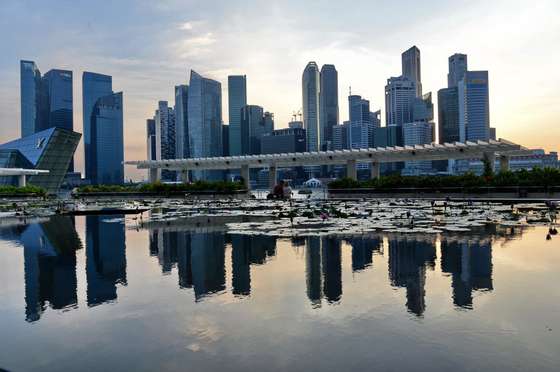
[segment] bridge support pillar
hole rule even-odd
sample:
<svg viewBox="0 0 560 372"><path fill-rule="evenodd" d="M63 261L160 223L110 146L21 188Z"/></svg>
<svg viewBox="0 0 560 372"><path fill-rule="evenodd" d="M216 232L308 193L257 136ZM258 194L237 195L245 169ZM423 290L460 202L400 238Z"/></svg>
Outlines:
<svg viewBox="0 0 560 372"><path fill-rule="evenodd" d="M509 156L505 156L503 155L501 156L500 157L500 171L502 172L511 170L510 169L510 160Z"/></svg>
<svg viewBox="0 0 560 372"><path fill-rule="evenodd" d="M240 175L243 180L244 185L249 191L250 187L249 170L249 166L247 165L242 165L240 173Z"/></svg>
<svg viewBox="0 0 560 372"><path fill-rule="evenodd" d="M190 179L189 178L189 171L186 169L182 169L180 172L180 181L183 183L189 183Z"/></svg>
<svg viewBox="0 0 560 372"><path fill-rule="evenodd" d="M269 169L269 175L268 179L269 183L269 188L272 190L276 184L277 176L277 170L276 166L270 166Z"/></svg>
<svg viewBox="0 0 560 372"><path fill-rule="evenodd" d="M148 178L150 183L155 183L161 180L161 170L156 168L149 168L148 171Z"/></svg>
<svg viewBox="0 0 560 372"><path fill-rule="evenodd" d="M25 187L26 185L26 175L19 175L18 178L18 186L21 187Z"/></svg>
<svg viewBox="0 0 560 372"><path fill-rule="evenodd" d="M357 173L356 160L347 160L346 169L347 167L347 177L354 180L357 180Z"/></svg>
<svg viewBox="0 0 560 372"><path fill-rule="evenodd" d="M484 161L489 163L492 172L495 172L495 166L496 154L493 152L485 152L484 155Z"/></svg>
<svg viewBox="0 0 560 372"><path fill-rule="evenodd" d="M371 165L371 179L375 179L380 177L380 163L376 162L372 162Z"/></svg>

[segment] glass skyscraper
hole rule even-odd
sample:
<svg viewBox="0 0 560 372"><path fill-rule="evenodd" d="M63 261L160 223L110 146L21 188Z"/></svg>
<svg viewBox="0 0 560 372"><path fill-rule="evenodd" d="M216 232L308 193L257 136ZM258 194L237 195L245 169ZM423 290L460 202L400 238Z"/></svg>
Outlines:
<svg viewBox="0 0 560 372"><path fill-rule="evenodd" d="M308 151L319 151L322 140L322 134L319 127L320 119L320 75L318 67L315 62L309 62L304 70L302 78L303 120L306 131Z"/></svg>
<svg viewBox="0 0 560 372"><path fill-rule="evenodd" d="M229 152L231 156L241 155L241 109L247 105L247 100L246 75L234 75L232 76L228 76L228 97L229 119Z"/></svg>
<svg viewBox="0 0 560 372"><path fill-rule="evenodd" d="M196 72L191 70L188 98L189 146L192 158L201 157L211 157L222 156L223 147L222 140L222 107L221 84L217 81L205 78ZM192 176L196 179L222 179L223 172L219 171L195 171Z"/></svg>
<svg viewBox="0 0 560 372"><path fill-rule="evenodd" d="M43 130L54 127L62 128L73 131L73 106L72 71L55 69L48 71L42 78L40 72L36 65L33 61L27 61L21 60L20 65L21 113L21 136L25 137ZM71 160L68 171L73 171L73 162Z"/></svg>
<svg viewBox="0 0 560 372"><path fill-rule="evenodd" d="M169 107L167 101L158 101L158 109L157 109L154 116L156 135L156 159L159 160L176 158L176 120L173 108ZM161 173L162 180L167 181L176 181L176 172L164 169Z"/></svg>
<svg viewBox="0 0 560 372"><path fill-rule="evenodd" d="M241 109L241 136L242 150L241 155L253 155L262 154L261 141L263 135L271 134L274 130L274 123L273 114L268 112L264 113L262 107L254 105L248 105Z"/></svg>
<svg viewBox="0 0 560 372"><path fill-rule="evenodd" d="M387 126L401 126L405 123L412 122L413 116L413 106L416 95L416 87L414 81L404 76L392 77L387 80L387 84L385 88L386 118Z"/></svg>
<svg viewBox="0 0 560 372"><path fill-rule="evenodd" d="M150 160L157 160L156 155L157 151L156 132L155 120L153 119L147 119L146 125L147 131L147 159Z"/></svg>
<svg viewBox="0 0 560 372"><path fill-rule="evenodd" d="M97 160L94 154L96 153L96 144L92 140L95 130L92 123L94 110L96 104L99 99L113 94L112 87L112 78L111 76L90 72L84 72L82 76L82 91L83 113L83 129L85 169L85 175L86 179L93 181L96 176L96 172L98 168L96 164Z"/></svg>
<svg viewBox="0 0 560 372"><path fill-rule="evenodd" d="M448 88L457 87L458 83L463 79L467 71L468 67L468 62L467 55L457 53L449 57L448 62L449 66L448 79Z"/></svg>
<svg viewBox="0 0 560 372"><path fill-rule="evenodd" d="M322 132L322 137L321 150L329 150L332 146L333 136L333 127L339 123L338 89L338 76L337 71L334 65L326 64L322 66L320 74L320 129Z"/></svg>
<svg viewBox="0 0 560 372"><path fill-rule="evenodd" d="M420 50L415 46L402 53L402 75L413 81L415 85L416 95L418 97L422 96L421 73L421 65Z"/></svg>
<svg viewBox="0 0 560 372"><path fill-rule="evenodd" d="M468 141L487 140L490 138L489 115L489 94L488 71L467 71L463 80L459 81L458 88L459 112L459 126L461 142Z"/></svg>
<svg viewBox="0 0 560 372"><path fill-rule="evenodd" d="M175 154L176 158L186 158L190 157L188 134L188 85L175 86L175 104L174 108L175 114Z"/></svg>
<svg viewBox="0 0 560 372"><path fill-rule="evenodd" d="M457 87L450 87L448 88L440 89L438 92L438 124L439 142L440 144L460 141L459 124L459 110L458 91Z"/></svg>
<svg viewBox="0 0 560 372"><path fill-rule="evenodd" d="M123 164L124 158L123 119L123 96L121 92L102 97L98 99L93 109L91 117L91 138L90 151L91 169L90 180L92 184L120 184L124 183L124 168Z"/></svg>

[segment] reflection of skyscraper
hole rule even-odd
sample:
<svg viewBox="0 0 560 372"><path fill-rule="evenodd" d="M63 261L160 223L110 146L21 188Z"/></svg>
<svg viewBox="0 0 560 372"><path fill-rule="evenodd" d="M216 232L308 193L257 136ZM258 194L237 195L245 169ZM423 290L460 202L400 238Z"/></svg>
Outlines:
<svg viewBox="0 0 560 372"><path fill-rule="evenodd" d="M425 274L426 266L433 267L435 264L436 253L434 244L425 242L401 240L391 240L389 243L389 276L391 281L391 285L406 288L407 306L408 310L418 316L421 316L425 310Z"/></svg>
<svg viewBox="0 0 560 372"><path fill-rule="evenodd" d="M490 245L483 245L476 243L469 244L443 241L441 248L441 260L442 272L452 274L453 301L456 306L467 308L472 308L472 290L493 290L492 277L492 250Z"/></svg>
<svg viewBox="0 0 560 372"><path fill-rule="evenodd" d="M325 296L328 302L335 302L339 301L342 295L341 264L341 241L332 237L322 238L322 245L321 250L322 254L323 290Z"/></svg>
<svg viewBox="0 0 560 372"><path fill-rule="evenodd" d="M313 306L320 306L322 297L321 282L321 261L320 238L315 236L307 238L307 246L305 251L306 261L306 275L307 295Z"/></svg>
<svg viewBox="0 0 560 372"><path fill-rule="evenodd" d="M86 266L87 288L87 301L89 306L93 306L117 299L116 284L126 284L126 265L125 242L125 227L123 223L113 223L104 221L104 217L94 216L86 216L86 253L87 257Z"/></svg>
<svg viewBox="0 0 560 372"><path fill-rule="evenodd" d="M231 237L232 245L232 279L233 295L249 295L251 290L250 265L250 247L248 242L252 237L239 235L235 235Z"/></svg>
<svg viewBox="0 0 560 372"><path fill-rule="evenodd" d="M352 271L359 271L363 270L372 265L373 259L373 251L379 251L380 243L379 239L357 237L351 239L350 243L352 247Z"/></svg>
<svg viewBox="0 0 560 372"><path fill-rule="evenodd" d="M77 305L76 251L82 246L73 224L73 220L67 217L52 217L48 222L28 225L21 235L21 240L24 246L26 320L31 322L39 319L48 302L53 309L61 309Z"/></svg>
<svg viewBox="0 0 560 372"><path fill-rule="evenodd" d="M196 301L209 294L225 290L225 252L224 248L225 244L225 239L223 233L193 233L191 236L191 250L193 283Z"/></svg>
<svg viewBox="0 0 560 372"><path fill-rule="evenodd" d="M193 283L192 272L191 245L190 233L182 232L177 232L177 264L178 268L179 284L180 288L192 288Z"/></svg>

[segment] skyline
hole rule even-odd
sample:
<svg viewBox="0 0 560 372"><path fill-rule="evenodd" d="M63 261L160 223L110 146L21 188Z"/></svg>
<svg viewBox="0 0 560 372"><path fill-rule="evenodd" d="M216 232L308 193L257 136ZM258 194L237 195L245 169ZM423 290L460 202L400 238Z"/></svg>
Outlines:
<svg viewBox="0 0 560 372"><path fill-rule="evenodd" d="M497 128L498 135L531 148L540 147L552 152L560 150L560 129L557 124L560 111L560 100L554 83L560 80L560 73L554 65L560 52L550 47L560 35L560 27L551 16L560 10L560 5L548 0L537 5L526 2L488 4L465 2L454 6L438 1L415 10L422 21L402 24L391 20L391 16L407 10L411 2L394 5L364 4L355 11L332 6L312 8L305 4L281 3L244 5L223 3L219 6L197 6L195 2L168 1L153 5L140 1L129 9L130 2L122 2L112 7L115 14L127 13L122 19L113 15L100 19L99 10L89 4L64 6L75 3L62 1L48 7L6 0L2 6L0 29L3 33L17 35L6 43L4 56L0 61L0 78L4 82L0 87L0 136L3 142L19 137L19 60L24 59L34 60L41 70L58 69L72 70L74 75L74 128L82 134L81 76L83 71L92 71L113 76L113 89L124 93L125 160L140 160L146 157L145 124L160 100L174 101L174 86L187 83L191 69L222 83L223 119L228 122L227 75L247 75L247 103L260 106L274 114L276 128L285 128L293 112L301 109L301 75L308 62L315 61L319 65L334 64L338 72L340 110L339 123L349 118L346 100L349 91L371 101L371 111L382 110L382 124L385 125L384 87L389 76L400 76L402 52L415 45L422 51L422 92L436 94L439 89L447 87L448 57L457 52L469 55L469 69L490 71L490 125ZM75 156L76 170L84 172L82 141ZM137 179L141 172L126 166L126 177ZM241 16L262 15L248 26ZM43 28L44 39L37 37L37 28ZM56 22L69 20L59 27ZM455 34L445 31L449 29L458 30Z"/></svg>

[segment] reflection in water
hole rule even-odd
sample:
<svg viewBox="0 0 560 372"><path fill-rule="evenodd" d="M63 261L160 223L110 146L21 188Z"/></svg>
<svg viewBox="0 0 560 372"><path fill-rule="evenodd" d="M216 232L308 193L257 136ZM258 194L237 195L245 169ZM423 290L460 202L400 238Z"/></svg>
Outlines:
<svg viewBox="0 0 560 372"><path fill-rule="evenodd" d="M86 255L87 299L88 306L93 306L112 301L117 300L117 284L126 285L126 264L125 241L125 224L118 222L109 222L106 217L94 216L86 216ZM116 216L117 219L124 216Z"/></svg>
<svg viewBox="0 0 560 372"><path fill-rule="evenodd" d="M392 285L398 287L405 287L407 300L406 305L408 310L415 315L420 316L424 313L426 307L425 300L425 291L426 267L434 268L436 259L435 242L428 242L394 238L389 241L389 277Z"/></svg>
<svg viewBox="0 0 560 372"><path fill-rule="evenodd" d="M292 238L291 245L298 250L304 248L305 283L307 297L313 307L318 308L324 304L338 304L343 298L343 249L351 248L351 272L373 270L374 254L383 260L386 253L389 283L394 287L406 289L406 309L413 314L422 317L426 308L426 270L435 268L436 256L436 237L371 234L366 236L344 239L333 237ZM231 286L233 295L242 298L250 295L252 282L251 268L256 265L264 265L276 256L277 238L268 236L229 235L221 231L170 231L160 228L149 231L149 255L156 258L164 275L169 275L177 268L179 288L192 289L196 302L210 295L222 293L226 290L226 252L231 255ZM77 307L76 251L82 247L72 218L59 216L28 225L14 225L0 228L1 239L21 241L24 248L26 320L37 321L48 305L55 310ZM86 216L85 221L86 253L87 305L93 306L117 300L117 285L127 285L126 236L125 224L115 221L115 217ZM489 291L493 289L492 270L492 236L512 237L521 232L512 230L497 231L493 229L482 236L443 236L439 238L441 271L451 276L453 303L459 308L473 309L473 291Z"/></svg>

